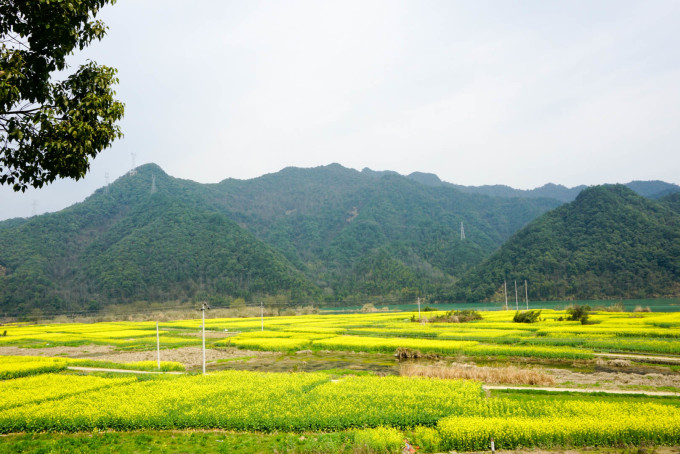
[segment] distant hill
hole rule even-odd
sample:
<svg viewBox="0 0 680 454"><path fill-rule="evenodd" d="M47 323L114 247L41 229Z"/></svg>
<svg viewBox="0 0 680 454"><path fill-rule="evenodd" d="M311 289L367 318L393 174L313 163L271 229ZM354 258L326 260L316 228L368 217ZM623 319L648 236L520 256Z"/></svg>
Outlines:
<svg viewBox="0 0 680 454"><path fill-rule="evenodd" d="M588 186L582 185L570 188L560 185L549 183L537 188L529 190L522 190L503 185L466 186L449 183L440 180L438 176L429 173L415 172L408 175L408 178L430 186L449 186L467 193L482 194L497 197L544 198L555 199L565 203L573 201L581 191ZM672 193L680 193L680 186L662 181L655 180L651 181L633 181L624 185L641 195L648 198L657 199Z"/></svg>
<svg viewBox="0 0 680 454"><path fill-rule="evenodd" d="M680 186L657 180L651 181L633 181L625 185L642 196L654 199L659 199L667 195L676 193L680 193Z"/></svg>
<svg viewBox="0 0 680 454"><path fill-rule="evenodd" d="M57 213L35 217L23 223L0 230L0 312L19 313L38 308L46 312L89 309L95 310L106 304L139 301L176 301L199 297L206 299L219 295L237 297L254 293L291 295L298 299L318 295L321 291L279 253L222 214L193 202L204 196L195 194L201 185L171 178L155 166L144 166L133 176L125 176L105 190L99 190L84 202ZM156 179L157 191L151 194L149 183L152 173Z"/></svg>
<svg viewBox="0 0 680 454"><path fill-rule="evenodd" d="M456 298L462 300L485 300L498 295L504 280L522 283L527 279L530 299L563 299L640 298L680 294L680 216L678 212L678 195L671 196L658 202L642 197L623 185L593 187L583 190L575 200L543 215L518 232L489 258L472 270L459 282Z"/></svg>
<svg viewBox="0 0 680 454"><path fill-rule="evenodd" d="M182 301L199 299L228 301L239 296L251 300L270 295L291 303L354 301L372 297L413 298L416 294L450 292L457 278L497 249L509 236L536 217L560 204L552 199L527 200L499 198L463 193L451 187L428 187L392 172L355 171L336 164L312 169L289 168L251 180L229 179L209 185L173 178L151 163L100 189L83 202L53 214L0 222L0 312L26 311L37 307L44 311L95 309L114 303L141 301ZM467 238L461 240L461 222Z"/></svg>

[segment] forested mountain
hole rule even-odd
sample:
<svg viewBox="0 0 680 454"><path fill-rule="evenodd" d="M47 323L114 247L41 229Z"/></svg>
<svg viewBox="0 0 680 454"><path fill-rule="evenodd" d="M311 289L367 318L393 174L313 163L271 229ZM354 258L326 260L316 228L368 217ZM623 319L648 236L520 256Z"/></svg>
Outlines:
<svg viewBox="0 0 680 454"><path fill-rule="evenodd" d="M680 294L680 220L678 193L657 201L641 197L623 185L591 187L582 191L574 202L562 206L540 217L518 232L490 257L465 276L459 283L456 298L462 300L486 300L499 292L505 279L522 283L527 279L530 299L592 299L612 297L621 298L639 298Z"/></svg>
<svg viewBox="0 0 680 454"><path fill-rule="evenodd" d="M450 295L456 279L500 246L514 232L539 215L560 204L550 199L524 200L465 194L452 188L426 186L392 172L356 171L333 165L310 169L289 168L251 180L226 179L222 183L205 185L168 176L157 165L149 164L101 189L81 203L57 213L0 223L0 310L14 312L39 307L45 310L95 308L112 303L140 301L249 298L275 294L290 302L351 300L373 295L412 296L417 293ZM466 233L461 240L461 222Z"/></svg>
<svg viewBox="0 0 680 454"><path fill-rule="evenodd" d="M554 198L491 196L465 192L449 184L439 184L427 174L405 177L393 172L357 171L335 164L311 169L291 168L250 180L228 179L216 184L202 184L169 176L159 167L150 163L100 189L83 202L53 214L0 222L0 314L24 312L37 308L46 311L97 309L109 304L143 301L208 301L227 303L237 297L252 301L269 297L294 304L312 301L323 304L365 302L375 297L412 300L418 293L437 301L488 298L505 278L529 279L532 298L611 295L637 296L670 293L678 276L678 194L667 195L657 202L643 198L622 186L587 189L571 204L556 209L562 203ZM664 185L640 185L650 191L668 190ZM521 231L528 223L545 213L540 219ZM508 244L492 256L510 238Z"/></svg>
<svg viewBox="0 0 680 454"><path fill-rule="evenodd" d="M660 200L660 202L672 210L679 214L680 214L680 193L674 193L663 197Z"/></svg>
<svg viewBox="0 0 680 454"><path fill-rule="evenodd" d="M196 192L201 185L171 178L154 166L146 166L133 176L125 176L108 188L99 190L84 202L57 213L35 217L12 228L0 229L0 299L2 311L16 313L38 307L45 311L96 309L105 304L144 300L151 301L182 300L192 297L213 298L218 295L237 297L253 293L290 295L298 300L318 295L320 291L280 254L222 214L193 202L200 198ZM149 183L153 172L157 190L152 192Z"/></svg>
<svg viewBox="0 0 680 454"><path fill-rule="evenodd" d="M466 193L482 194L497 197L544 198L556 199L562 202L572 202L581 191L588 186L582 185L570 188L560 185L549 183L537 188L529 190L522 190L503 185L466 186L453 184L441 181L435 174L415 172L407 176L411 179L430 186L449 186ZM680 193L680 186L662 181L656 180L652 181L633 181L624 185L641 195L648 198L657 199L669 194Z"/></svg>
<svg viewBox="0 0 680 454"><path fill-rule="evenodd" d="M548 199L526 200L498 198L462 193L450 187L428 187L392 172L356 171L334 164L312 169L289 168L277 173L246 181L226 180L217 185L216 190L222 194L215 204L239 223L276 248L334 299L344 299L353 295L385 295L391 293L420 291L429 293L451 288L454 280L497 248L513 233L538 215L558 205L557 201ZM466 234L465 240L461 240L461 222Z"/></svg>

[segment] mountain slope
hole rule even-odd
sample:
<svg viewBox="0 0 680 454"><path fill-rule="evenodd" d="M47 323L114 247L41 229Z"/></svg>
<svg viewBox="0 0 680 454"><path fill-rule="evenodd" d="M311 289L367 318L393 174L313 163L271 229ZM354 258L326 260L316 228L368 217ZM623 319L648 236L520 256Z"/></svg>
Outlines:
<svg viewBox="0 0 680 454"><path fill-rule="evenodd" d="M502 287L503 279L529 282L529 297L535 299L594 299L606 297L647 297L680 294L680 216L665 204L644 198L622 185L593 187L582 191L574 202L560 207L542 216L517 233L501 248L460 281L457 295L459 299L488 299Z"/></svg>
<svg viewBox="0 0 680 454"><path fill-rule="evenodd" d="M222 214L199 202L205 197L198 184L170 178L156 166L144 166L134 176L126 175L106 190L99 190L84 202L58 213L36 217L18 226L0 230L0 310L13 313L22 312L38 307L45 311L96 309L105 304L147 300L160 301L179 300L220 295L234 297L258 294L286 294L300 301L319 293L319 289L307 279L279 253ZM154 174L157 190L151 193L148 183Z"/></svg>
<svg viewBox="0 0 680 454"><path fill-rule="evenodd" d="M452 188L425 186L393 172L352 171L336 164L312 169L288 168L276 173L245 181L229 179L217 184L206 185L171 177L151 163L97 191L85 201L60 212L24 220L0 223L0 306L4 311L40 307L44 310L95 308L118 302L247 297L283 294L288 301L299 302L323 294L327 302L379 295L400 296L434 292L450 294L456 279L499 247L517 229L560 203L549 199L524 200L465 194ZM461 240L461 222L467 237Z"/></svg>
<svg viewBox="0 0 680 454"><path fill-rule="evenodd" d="M573 204L560 208L516 236L512 234L561 203L551 198L492 196L464 192L427 174L405 177L393 172L355 171L336 164L310 169L291 168L250 180L227 179L217 184L202 184L169 176L155 164L148 164L100 189L83 202L54 214L0 222L0 311L27 311L37 307L45 311L92 309L119 302L209 299L224 302L237 297L251 299L271 295L291 303L310 301L364 301L373 297L412 298L417 294L427 294L438 300L487 297L514 268L517 279L531 278L532 297L557 297L561 295L666 294L677 270L677 247L667 239L677 240L677 196L669 195L656 202L641 198L623 187L587 189ZM610 259L634 263L640 270L622 271L628 282L624 287L599 283L601 268L618 276L619 268L608 264ZM626 246L599 251L596 244L607 244L607 230L615 231ZM622 218L634 232L649 231L646 237L631 236L616 224ZM597 239L579 243L582 232L597 233ZM652 268L649 260L665 264L664 272ZM512 237L510 242L487 262L481 263ZM665 184L646 186L650 191L664 190ZM569 283L571 277L585 273L588 278ZM675 256L658 257L655 247ZM468 272L461 288L456 282ZM522 263L520 251L529 257ZM659 223L667 227L659 234ZM575 244L564 246L565 238Z"/></svg>
<svg viewBox="0 0 680 454"><path fill-rule="evenodd" d="M246 181L224 180L215 189L222 193L215 206L283 253L288 259L302 270L333 298L344 298L358 289L379 288L392 293L404 289L403 281L396 278L387 283L384 275L362 273L365 264L384 252L389 254L397 267L405 267L420 277L413 281L422 292L440 286L450 286L454 280L497 248L515 231L540 214L558 205L558 201L546 199L527 200L494 198L480 195L466 194L449 187L428 187L392 172L355 171L334 164L312 169L289 168L277 173ZM465 227L466 239L461 242L460 233L461 222ZM369 280L365 285L350 284L354 279Z"/></svg>

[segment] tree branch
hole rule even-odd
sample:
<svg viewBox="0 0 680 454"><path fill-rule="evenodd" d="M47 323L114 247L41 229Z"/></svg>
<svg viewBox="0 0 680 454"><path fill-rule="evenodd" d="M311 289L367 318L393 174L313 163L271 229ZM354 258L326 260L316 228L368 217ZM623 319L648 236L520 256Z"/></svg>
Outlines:
<svg viewBox="0 0 680 454"><path fill-rule="evenodd" d="M36 111L40 110L45 107L50 108L54 106L44 105L43 106L39 106L31 109L23 109L14 111L0 112L0 115L27 115Z"/></svg>

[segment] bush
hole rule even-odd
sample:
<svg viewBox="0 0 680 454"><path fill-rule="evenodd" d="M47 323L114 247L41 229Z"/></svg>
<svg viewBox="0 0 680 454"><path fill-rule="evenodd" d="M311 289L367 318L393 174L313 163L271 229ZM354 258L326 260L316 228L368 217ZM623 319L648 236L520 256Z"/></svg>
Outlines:
<svg viewBox="0 0 680 454"><path fill-rule="evenodd" d="M527 311L517 311L514 316L512 321L519 323L533 323L537 322L542 311L540 310L529 310Z"/></svg>
<svg viewBox="0 0 680 454"><path fill-rule="evenodd" d="M652 311L649 306L648 306L644 308L643 307L638 305L638 306L635 307L634 312L652 312Z"/></svg>
<svg viewBox="0 0 680 454"><path fill-rule="evenodd" d="M574 321L579 321L584 325L588 323L588 319L590 310L591 310L590 306L586 305L582 306L578 305L574 305L565 309L568 315L567 320Z"/></svg>
<svg viewBox="0 0 680 454"><path fill-rule="evenodd" d="M447 312L443 315L437 316L429 320L429 322L440 323L462 323L477 320L481 320L482 318L481 314L477 311L473 310L453 310Z"/></svg>
<svg viewBox="0 0 680 454"><path fill-rule="evenodd" d="M372 303L367 303L363 305L361 311L363 313L372 313L380 311L375 307L376 306Z"/></svg>
<svg viewBox="0 0 680 454"><path fill-rule="evenodd" d="M605 309L608 312L624 312L625 308L622 302L618 302L611 305Z"/></svg>
<svg viewBox="0 0 680 454"><path fill-rule="evenodd" d="M416 359L422 357L423 355L419 350L411 349L404 347L400 347L395 350L394 356L400 360Z"/></svg>

